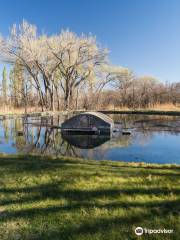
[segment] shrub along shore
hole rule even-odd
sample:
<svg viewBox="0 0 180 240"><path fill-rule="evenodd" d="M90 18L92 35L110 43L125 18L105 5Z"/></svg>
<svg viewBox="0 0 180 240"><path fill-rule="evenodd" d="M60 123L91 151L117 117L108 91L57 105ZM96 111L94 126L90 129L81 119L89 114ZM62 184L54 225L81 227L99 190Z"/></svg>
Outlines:
<svg viewBox="0 0 180 240"><path fill-rule="evenodd" d="M65 157L56 158L41 156L19 156L1 155L0 162L0 239L23 239L27 240L34 239L89 240L95 239L98 240L109 239L113 240L122 239L138 239L133 230L139 226L144 228L153 229L172 229L175 231L171 234L157 234L142 236L141 239L178 239L180 233L179 229L180 221L180 166L176 165L167 165L102 161L76 159Z"/></svg>

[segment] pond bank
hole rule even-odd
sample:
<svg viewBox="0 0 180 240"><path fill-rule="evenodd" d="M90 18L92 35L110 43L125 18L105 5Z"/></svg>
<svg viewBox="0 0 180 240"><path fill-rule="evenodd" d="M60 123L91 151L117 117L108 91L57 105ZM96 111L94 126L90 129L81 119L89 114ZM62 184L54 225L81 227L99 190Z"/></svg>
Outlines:
<svg viewBox="0 0 180 240"><path fill-rule="evenodd" d="M129 109L130 110L79 110L61 111L53 111L37 112L31 112L26 114L24 113L14 113L16 114L10 113L11 114L5 113L0 113L0 118L7 117L26 117L24 116L30 117L34 117L49 116L61 114L65 115L68 114L77 114L85 112L93 112L95 111L100 112L106 114L135 114L154 115L159 115L176 116L180 116L180 109L171 111L172 110L155 110L137 109L133 110Z"/></svg>
<svg viewBox="0 0 180 240"><path fill-rule="evenodd" d="M101 112L105 114L136 114L155 115L159 115L176 116L180 116L180 110L175 111L163 110L145 110L147 109L140 110L136 109L138 110L79 110L61 111L57 111L51 112L53 111L41 112L32 112L27 114L21 113L14 113L16 114L10 113L11 114L5 113L0 113L0 117L26 117L24 116L31 117L31 116L33 117L50 116L58 114L78 114L84 112L92 112L96 111L97 112Z"/></svg>
<svg viewBox="0 0 180 240"><path fill-rule="evenodd" d="M107 110L103 111L99 111L105 114L137 114L152 115L160 115L175 116L180 116L180 111L170 111L154 110L119 110L121 111L117 110L119 111L110 110Z"/></svg>
<svg viewBox="0 0 180 240"><path fill-rule="evenodd" d="M0 173L1 177L0 198L0 239L24 239L28 240L33 239L57 239L90 240L94 239L98 240L107 239L115 240L120 239L136 239L134 232L135 227L139 226L154 229L163 228L170 229L174 229L174 233L170 236L163 234L157 234L155 239L178 239L180 219L179 213L180 209L179 203L180 197L180 167L176 165L167 165L136 163L129 163L105 161L97 161L68 158L56 158L37 156L6 156L0 155Z"/></svg>

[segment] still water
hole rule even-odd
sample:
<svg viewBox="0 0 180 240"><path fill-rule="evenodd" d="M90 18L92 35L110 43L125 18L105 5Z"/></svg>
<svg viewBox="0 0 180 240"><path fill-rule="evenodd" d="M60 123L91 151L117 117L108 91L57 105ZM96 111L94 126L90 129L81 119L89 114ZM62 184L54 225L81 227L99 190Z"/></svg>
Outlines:
<svg viewBox="0 0 180 240"><path fill-rule="evenodd" d="M167 163L180 164L180 117L160 116L132 115L123 115L117 114L115 115L110 115L114 120L117 127L121 129L127 129L132 133L129 135L123 135L119 132L113 133L112 136L107 136L65 135L61 133L60 129L49 127L52 126L59 126L67 116L58 116L48 117L14 118L0 119L0 153L9 153L26 154L30 153L57 156L66 156L81 157L85 159L109 160L135 162L160 163Z"/></svg>

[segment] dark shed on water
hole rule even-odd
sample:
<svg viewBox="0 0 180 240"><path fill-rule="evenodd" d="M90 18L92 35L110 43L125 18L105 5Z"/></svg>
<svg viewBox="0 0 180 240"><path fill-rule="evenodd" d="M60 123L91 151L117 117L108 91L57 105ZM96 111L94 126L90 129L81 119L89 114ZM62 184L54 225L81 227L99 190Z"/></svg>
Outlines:
<svg viewBox="0 0 180 240"><path fill-rule="evenodd" d="M110 134L111 131L114 126L114 123L112 119L106 115L102 113L98 112L86 112L78 115L74 116L67 120L61 125L62 131L70 132L72 133L76 133L87 134L85 133L92 134Z"/></svg>

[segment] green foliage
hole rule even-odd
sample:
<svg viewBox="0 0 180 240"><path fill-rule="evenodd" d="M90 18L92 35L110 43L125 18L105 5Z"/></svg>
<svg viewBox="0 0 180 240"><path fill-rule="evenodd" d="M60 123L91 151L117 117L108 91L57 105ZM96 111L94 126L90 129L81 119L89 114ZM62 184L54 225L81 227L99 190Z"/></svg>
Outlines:
<svg viewBox="0 0 180 240"><path fill-rule="evenodd" d="M10 72L10 82L11 94L13 101L14 105L17 106L23 101L23 95L25 90L24 89L24 72L22 68L16 63L13 68Z"/></svg>
<svg viewBox="0 0 180 240"><path fill-rule="evenodd" d="M4 65L2 76L2 94L5 101L7 101L7 90L8 92L7 85L7 73L6 68Z"/></svg>
<svg viewBox="0 0 180 240"><path fill-rule="evenodd" d="M141 239L178 239L180 218L179 216L180 184L180 180L179 167L174 165L157 165L137 163L118 163L103 161L90 161L78 159L64 158L57 159L38 156L1 156L0 161L0 173L1 177L0 198L0 239L29 239L78 240L90 240L94 239L98 240L139 239L134 233L134 228L138 226L155 229L160 228L174 229L175 231L171 236L167 234L156 234L152 236L141 237Z"/></svg>

